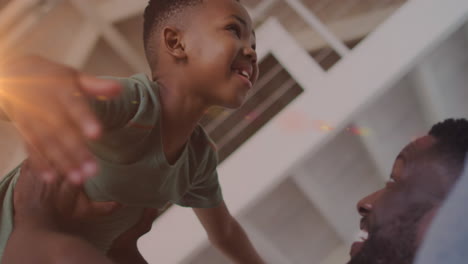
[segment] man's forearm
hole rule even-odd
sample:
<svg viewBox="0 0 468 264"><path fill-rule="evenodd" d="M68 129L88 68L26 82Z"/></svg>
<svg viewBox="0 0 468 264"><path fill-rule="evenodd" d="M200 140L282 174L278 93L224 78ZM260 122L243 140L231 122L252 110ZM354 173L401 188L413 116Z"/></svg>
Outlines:
<svg viewBox="0 0 468 264"><path fill-rule="evenodd" d="M221 251L235 263L248 263L250 264L265 263L255 249L244 230L239 223L235 220L233 220L233 227L229 235L220 241L212 241L212 244Z"/></svg>
<svg viewBox="0 0 468 264"><path fill-rule="evenodd" d="M9 239L3 256L2 263L9 264L22 264L26 263L45 264L59 264L63 263L74 264L79 264L83 263L92 264L114 264L91 245L83 240L67 234L40 228L30 229L19 227L16 226ZM25 255L25 248L29 251Z"/></svg>

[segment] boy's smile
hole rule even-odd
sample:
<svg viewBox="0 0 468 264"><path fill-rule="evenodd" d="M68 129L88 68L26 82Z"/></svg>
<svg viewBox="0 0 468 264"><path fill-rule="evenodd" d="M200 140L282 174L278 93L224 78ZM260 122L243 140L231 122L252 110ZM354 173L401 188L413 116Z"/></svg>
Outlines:
<svg viewBox="0 0 468 264"><path fill-rule="evenodd" d="M235 108L240 106L244 101L248 91L252 88L258 77L258 71L257 56L255 50L255 37L251 19L244 7L238 2L234 0L206 0L196 8L197 12L191 12L190 23L185 32L186 50L188 59L187 76L195 87L200 97L207 98L209 104Z"/></svg>
<svg viewBox="0 0 468 264"><path fill-rule="evenodd" d="M250 62L250 65L248 64L241 65L243 64L234 65L232 68L232 71L241 79L248 89L251 89L253 86L252 80L251 78L253 74L253 68L251 64Z"/></svg>

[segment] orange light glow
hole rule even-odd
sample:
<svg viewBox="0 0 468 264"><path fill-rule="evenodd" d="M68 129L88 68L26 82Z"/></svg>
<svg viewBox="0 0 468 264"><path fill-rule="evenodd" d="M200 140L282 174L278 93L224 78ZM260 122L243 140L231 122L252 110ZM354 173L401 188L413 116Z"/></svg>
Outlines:
<svg viewBox="0 0 468 264"><path fill-rule="evenodd" d="M321 127L320 125L320 130L321 130L326 132L331 131L335 129L328 125L322 125Z"/></svg>

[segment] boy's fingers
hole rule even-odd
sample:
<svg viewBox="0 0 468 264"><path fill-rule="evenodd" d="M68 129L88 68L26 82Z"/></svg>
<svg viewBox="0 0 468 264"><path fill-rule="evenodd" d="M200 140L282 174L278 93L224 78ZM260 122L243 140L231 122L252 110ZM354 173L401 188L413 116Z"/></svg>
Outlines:
<svg viewBox="0 0 468 264"><path fill-rule="evenodd" d="M57 140L57 138L52 135L47 131L42 131L39 127L35 126L30 128L34 133L34 137L32 141L32 145L51 163L54 168L59 169L61 173L67 172L69 167L71 167L71 163L67 157L60 150Z"/></svg>
<svg viewBox="0 0 468 264"><path fill-rule="evenodd" d="M96 166L93 162L92 156L88 149L86 141L79 131L65 115L63 111L57 113L56 118L44 117L41 119L34 119L29 122L21 122L21 128L23 136L28 143L33 146L62 174L69 177L75 184L79 184L86 178L94 174L96 170ZM63 136L57 136L58 133Z"/></svg>
<svg viewBox="0 0 468 264"><path fill-rule="evenodd" d="M26 144L26 149L29 154L28 163L31 168L40 176L44 178L44 180L49 181L53 180L57 173L56 169L51 166L50 160L46 155L45 151L42 150L42 147L40 135L36 133L36 128L27 123L16 124L21 132Z"/></svg>
<svg viewBox="0 0 468 264"><path fill-rule="evenodd" d="M36 150L35 151L34 146L27 145L27 153L29 154L27 159L28 169L30 168L38 174L40 174L36 176L42 177L46 182L49 182L53 181L56 176L56 173L53 168L46 159L44 159L42 155Z"/></svg>
<svg viewBox="0 0 468 264"><path fill-rule="evenodd" d="M32 164L41 174L48 181L52 180L57 174L64 176L76 184L80 184L88 176L83 171L82 166L76 159L76 154L86 156L89 154L79 154L85 151L89 151L85 148L86 144L84 143L78 147L86 149L81 150L68 143L66 138L71 136L64 132L65 137L58 137L50 131L44 126L33 125L29 126L25 125L24 128L28 128L28 135L24 135L25 140L30 149L34 148L36 151L29 151L32 153L31 158ZM65 129L54 129L54 131L60 131L61 134ZM88 160L81 162L82 163L87 164Z"/></svg>
<svg viewBox="0 0 468 264"><path fill-rule="evenodd" d="M63 106L63 109L66 109L68 118L70 119L75 126L81 130L80 133L89 138L94 139L98 138L101 132L101 127L97 119L91 110L89 105L87 103L85 97L80 95L64 94L61 97L61 101L60 105Z"/></svg>
<svg viewBox="0 0 468 264"><path fill-rule="evenodd" d="M96 173L97 169L93 157L90 152L86 141L74 124L67 124L63 123L61 127L56 129L64 136L57 138L56 141L60 150L63 152L64 158L68 159L70 163L68 169L67 176L71 176L76 173L75 179L79 173L81 179L87 178L92 176ZM72 175L69 173L73 173Z"/></svg>
<svg viewBox="0 0 468 264"><path fill-rule="evenodd" d="M101 79L85 74L79 74L78 77L79 83L81 87L82 91L89 95L96 96L107 96L112 97L118 95L122 89L121 86L117 81Z"/></svg>
<svg viewBox="0 0 468 264"><path fill-rule="evenodd" d="M51 166L57 170L58 174L62 175L67 177L67 180L71 181L76 184L80 184L83 180L84 177L79 172L75 171L75 167L74 162L72 156L74 154L66 153L63 149L63 143L61 144L58 138L53 136L47 131L43 131L37 127L36 127L30 129L35 130L34 134L37 138L33 140L32 145L50 162Z"/></svg>
<svg viewBox="0 0 468 264"><path fill-rule="evenodd" d="M72 171L76 171L76 172L81 174L84 179L88 178L95 175L97 171L97 166L95 161L93 157L88 149L86 141L82 140L79 138L74 138L73 135L69 135L65 134L60 140L63 147L63 150L70 159L72 163Z"/></svg>

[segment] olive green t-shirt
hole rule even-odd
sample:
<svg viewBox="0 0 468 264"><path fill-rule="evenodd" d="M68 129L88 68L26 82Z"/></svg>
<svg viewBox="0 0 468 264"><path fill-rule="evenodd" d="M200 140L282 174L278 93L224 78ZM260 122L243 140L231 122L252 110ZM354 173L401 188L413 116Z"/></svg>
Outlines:
<svg viewBox="0 0 468 264"><path fill-rule="evenodd" d="M127 78L111 78L119 81L124 88L121 95L113 99L99 98L90 102L104 126L104 134L99 141L90 143L90 147L99 163L99 173L85 183L85 190L91 199L97 201L118 201L125 206L110 216L101 218L87 227L84 236L102 251L107 251L113 240L136 223L139 220L144 207L161 208L169 202L185 207L202 208L215 207L223 201L217 173L217 154L213 143L203 129L199 126L195 129L178 160L173 164L168 163L162 149L160 107L157 84L151 81L143 73ZM0 182L0 198L2 202L0 225L0 256L2 255L7 240L12 229L12 191L21 167L19 166Z"/></svg>

